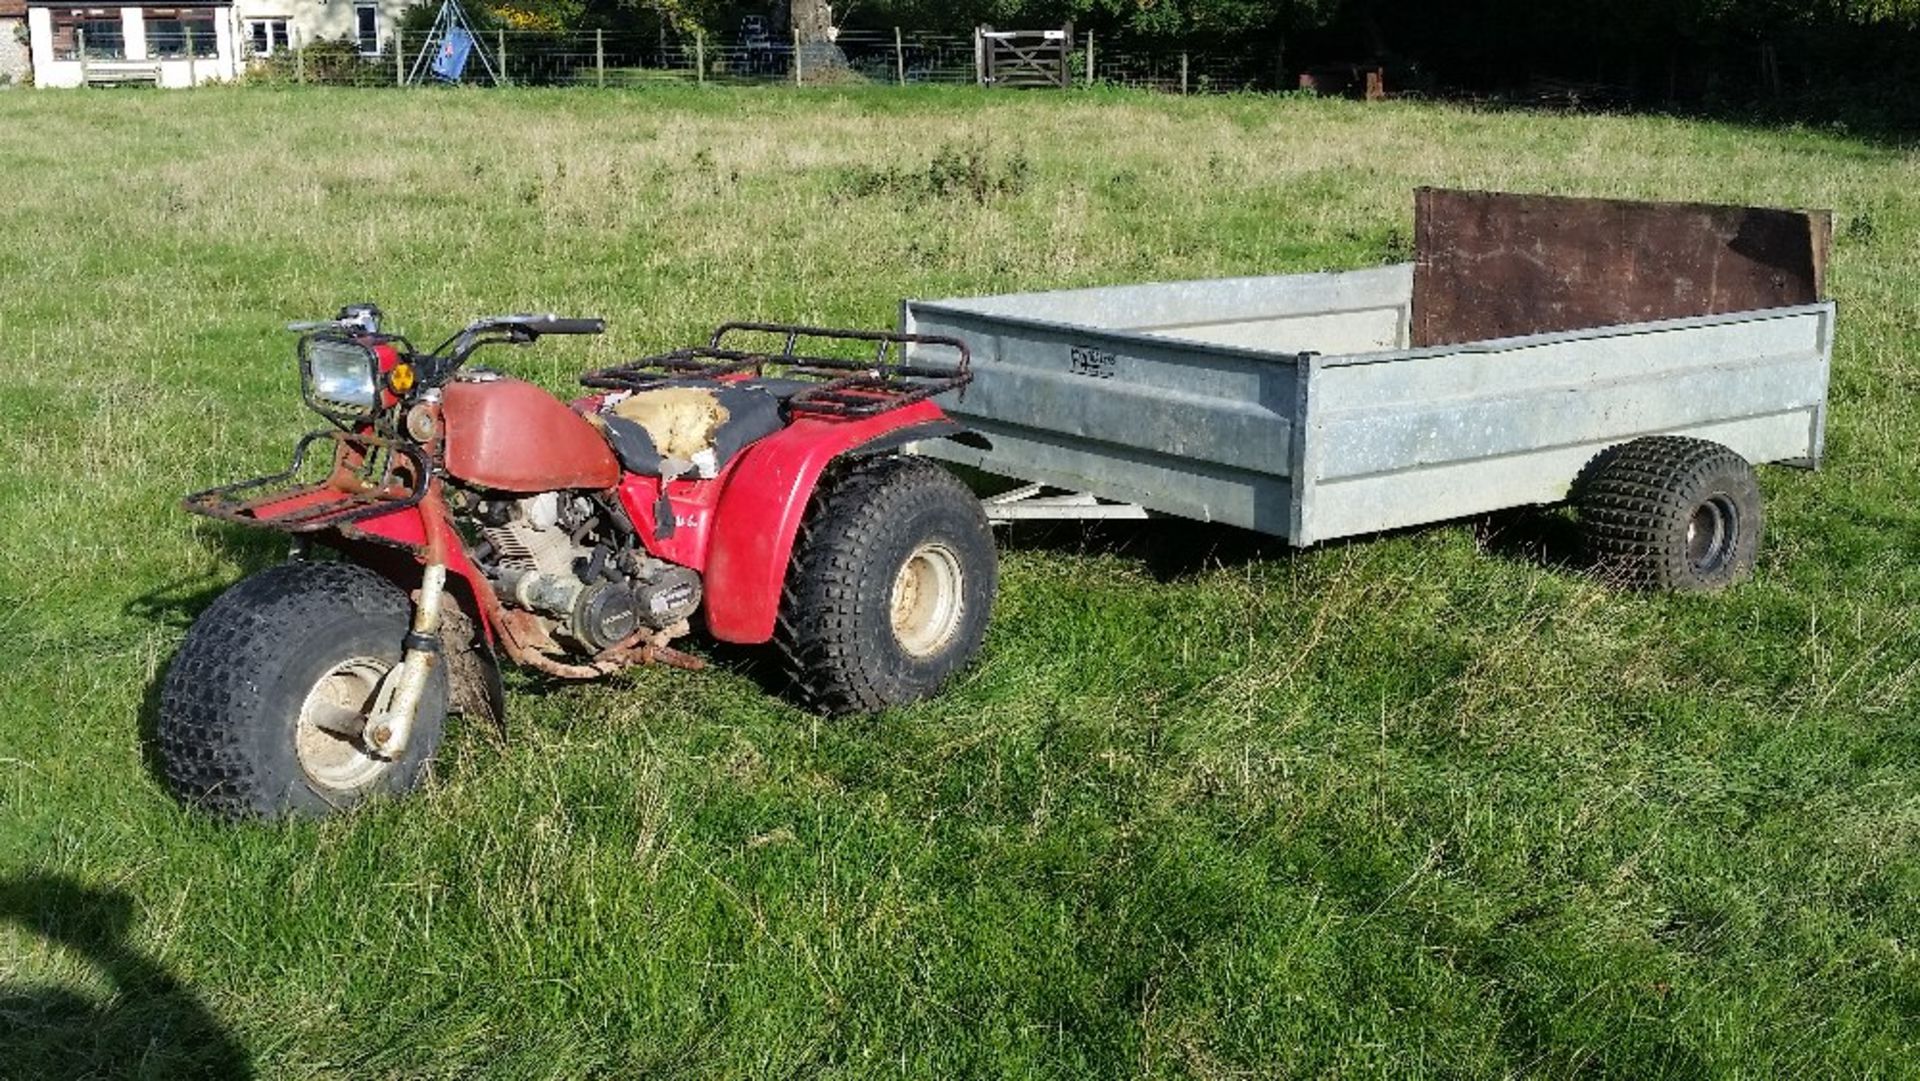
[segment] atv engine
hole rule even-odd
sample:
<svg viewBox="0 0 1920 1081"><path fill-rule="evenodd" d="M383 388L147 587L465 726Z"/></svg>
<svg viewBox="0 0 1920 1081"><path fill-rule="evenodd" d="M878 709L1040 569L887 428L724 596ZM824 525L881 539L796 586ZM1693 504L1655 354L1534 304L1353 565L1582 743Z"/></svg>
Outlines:
<svg viewBox="0 0 1920 1081"><path fill-rule="evenodd" d="M502 601L552 618L555 630L592 653L607 649L644 630L678 633L701 602L700 576L691 569L652 558L635 543L625 520L586 496L549 492L512 501L499 500L481 503L477 516L486 551L482 566Z"/></svg>

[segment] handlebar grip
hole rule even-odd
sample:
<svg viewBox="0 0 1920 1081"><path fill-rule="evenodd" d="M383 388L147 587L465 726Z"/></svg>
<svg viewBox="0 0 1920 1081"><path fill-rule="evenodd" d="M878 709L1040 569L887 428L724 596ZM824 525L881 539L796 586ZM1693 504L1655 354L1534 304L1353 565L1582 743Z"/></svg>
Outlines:
<svg viewBox="0 0 1920 1081"><path fill-rule="evenodd" d="M523 324L526 329L538 334L581 335L598 335L605 331L605 320L598 318L564 318L549 316L541 316L529 319Z"/></svg>

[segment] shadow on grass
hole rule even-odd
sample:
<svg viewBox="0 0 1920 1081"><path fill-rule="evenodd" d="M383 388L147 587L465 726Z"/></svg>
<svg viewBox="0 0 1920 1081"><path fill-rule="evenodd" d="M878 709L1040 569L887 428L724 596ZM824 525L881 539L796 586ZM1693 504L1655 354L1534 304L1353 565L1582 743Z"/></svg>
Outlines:
<svg viewBox="0 0 1920 1081"><path fill-rule="evenodd" d="M111 985L111 998L98 1001L69 987L0 983L0 1076L24 1078L137 1075L146 1076L244 1078L253 1075L246 1050L192 990L155 961L125 944L134 911L131 898L119 891L90 887L58 875L30 874L0 880L0 918L69 951L97 967Z"/></svg>
<svg viewBox="0 0 1920 1081"><path fill-rule="evenodd" d="M1280 538L1230 526L1171 517L1142 520L1090 521L1015 521L996 529L1002 550L1081 556L1107 556L1135 562L1158 582L1169 583L1190 579L1212 571L1243 566L1250 563L1291 559L1299 552Z"/></svg>
<svg viewBox="0 0 1920 1081"><path fill-rule="evenodd" d="M1582 527L1568 512L1554 508L1520 508L1485 515L1472 522L1476 541L1485 554L1508 561L1574 574L1588 574L1596 570Z"/></svg>
<svg viewBox="0 0 1920 1081"><path fill-rule="evenodd" d="M143 766L149 777L163 792L172 793L173 789L166 776L165 766L160 749L158 726L162 693L171 664L170 660L157 666L155 676L144 689L138 719L138 738Z"/></svg>
<svg viewBox="0 0 1920 1081"><path fill-rule="evenodd" d="M1635 105L1628 103L1581 105L1544 103L1533 95L1518 93L1499 94L1439 93L1425 98L1437 104L1492 113L1505 113L1546 118L1647 117L1686 123L1724 125L1758 132L1805 131L1862 144L1876 153L1899 154L1920 146L1920 113L1904 101L1895 106L1848 104L1842 98L1822 101L1728 103L1719 105L1675 102Z"/></svg>
<svg viewBox="0 0 1920 1081"><path fill-rule="evenodd" d="M124 609L128 614L160 625L184 629L234 582L225 575L210 572L159 586L128 601ZM289 539L287 535L269 530L215 524L198 532L196 539L225 563L238 566L242 578L284 561L288 557Z"/></svg>
<svg viewBox="0 0 1920 1081"><path fill-rule="evenodd" d="M128 601L124 608L127 614L157 625L183 630L189 627L200 614L231 586L232 582L224 577L210 573L161 585Z"/></svg>
<svg viewBox="0 0 1920 1081"><path fill-rule="evenodd" d="M1189 580L1214 571L1295 558L1301 553L1281 538L1225 525L1172 518L1156 518L1143 521L1057 522L1014 522L997 531L1003 550L1085 556L1100 555L1136 561L1155 581L1168 584ZM1574 575L1590 572L1592 566L1579 525L1564 511L1551 508L1522 508L1463 520L1487 556ZM1351 538L1356 544L1448 527L1442 524L1409 527Z"/></svg>
<svg viewBox="0 0 1920 1081"><path fill-rule="evenodd" d="M776 649L769 644L739 644L715 640L702 628L696 632L699 653L715 668L747 679L766 695L792 702L796 693L792 678L782 664Z"/></svg>

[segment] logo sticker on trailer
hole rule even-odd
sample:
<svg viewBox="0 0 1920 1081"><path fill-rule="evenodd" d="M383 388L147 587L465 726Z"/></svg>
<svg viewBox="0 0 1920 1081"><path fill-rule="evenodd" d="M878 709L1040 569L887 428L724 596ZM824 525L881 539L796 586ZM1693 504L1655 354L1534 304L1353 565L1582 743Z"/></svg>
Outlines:
<svg viewBox="0 0 1920 1081"><path fill-rule="evenodd" d="M1073 374L1102 379L1111 378L1115 375L1116 356L1112 352L1084 346L1071 346L1070 351L1070 370Z"/></svg>

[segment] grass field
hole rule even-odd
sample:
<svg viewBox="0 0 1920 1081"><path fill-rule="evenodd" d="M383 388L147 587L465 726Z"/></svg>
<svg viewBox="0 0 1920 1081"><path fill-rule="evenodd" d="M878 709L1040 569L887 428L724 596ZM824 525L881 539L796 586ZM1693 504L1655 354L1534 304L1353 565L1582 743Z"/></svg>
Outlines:
<svg viewBox="0 0 1920 1081"><path fill-rule="evenodd" d="M1915 1076L1920 1059L1920 153L1830 135L1645 119L1481 113L1417 104L916 92L428 92L0 93L0 1078L237 1073L292 1077L485 1076ZM1416 184L1834 207L1833 291L1842 304L1826 472L1765 471L1770 533L1755 582L1719 598L1624 596L1549 558L1566 523L1548 514L1461 523L1295 553L1232 531L1169 523L1023 533L1005 540L1003 588L983 662L942 700L869 721L821 722L764 693L746 656L705 674L652 670L584 688L509 677L510 731L457 728L427 793L325 824L225 827L177 809L154 779L141 735L150 691L194 615L231 581L278 558L274 543L180 514L182 491L273 465L306 424L283 322L374 298L420 339L486 312L551 309L610 317L612 332L495 359L558 389L585 365L686 342L731 316L890 326L900 297L1369 265L1405 257Z"/></svg>

